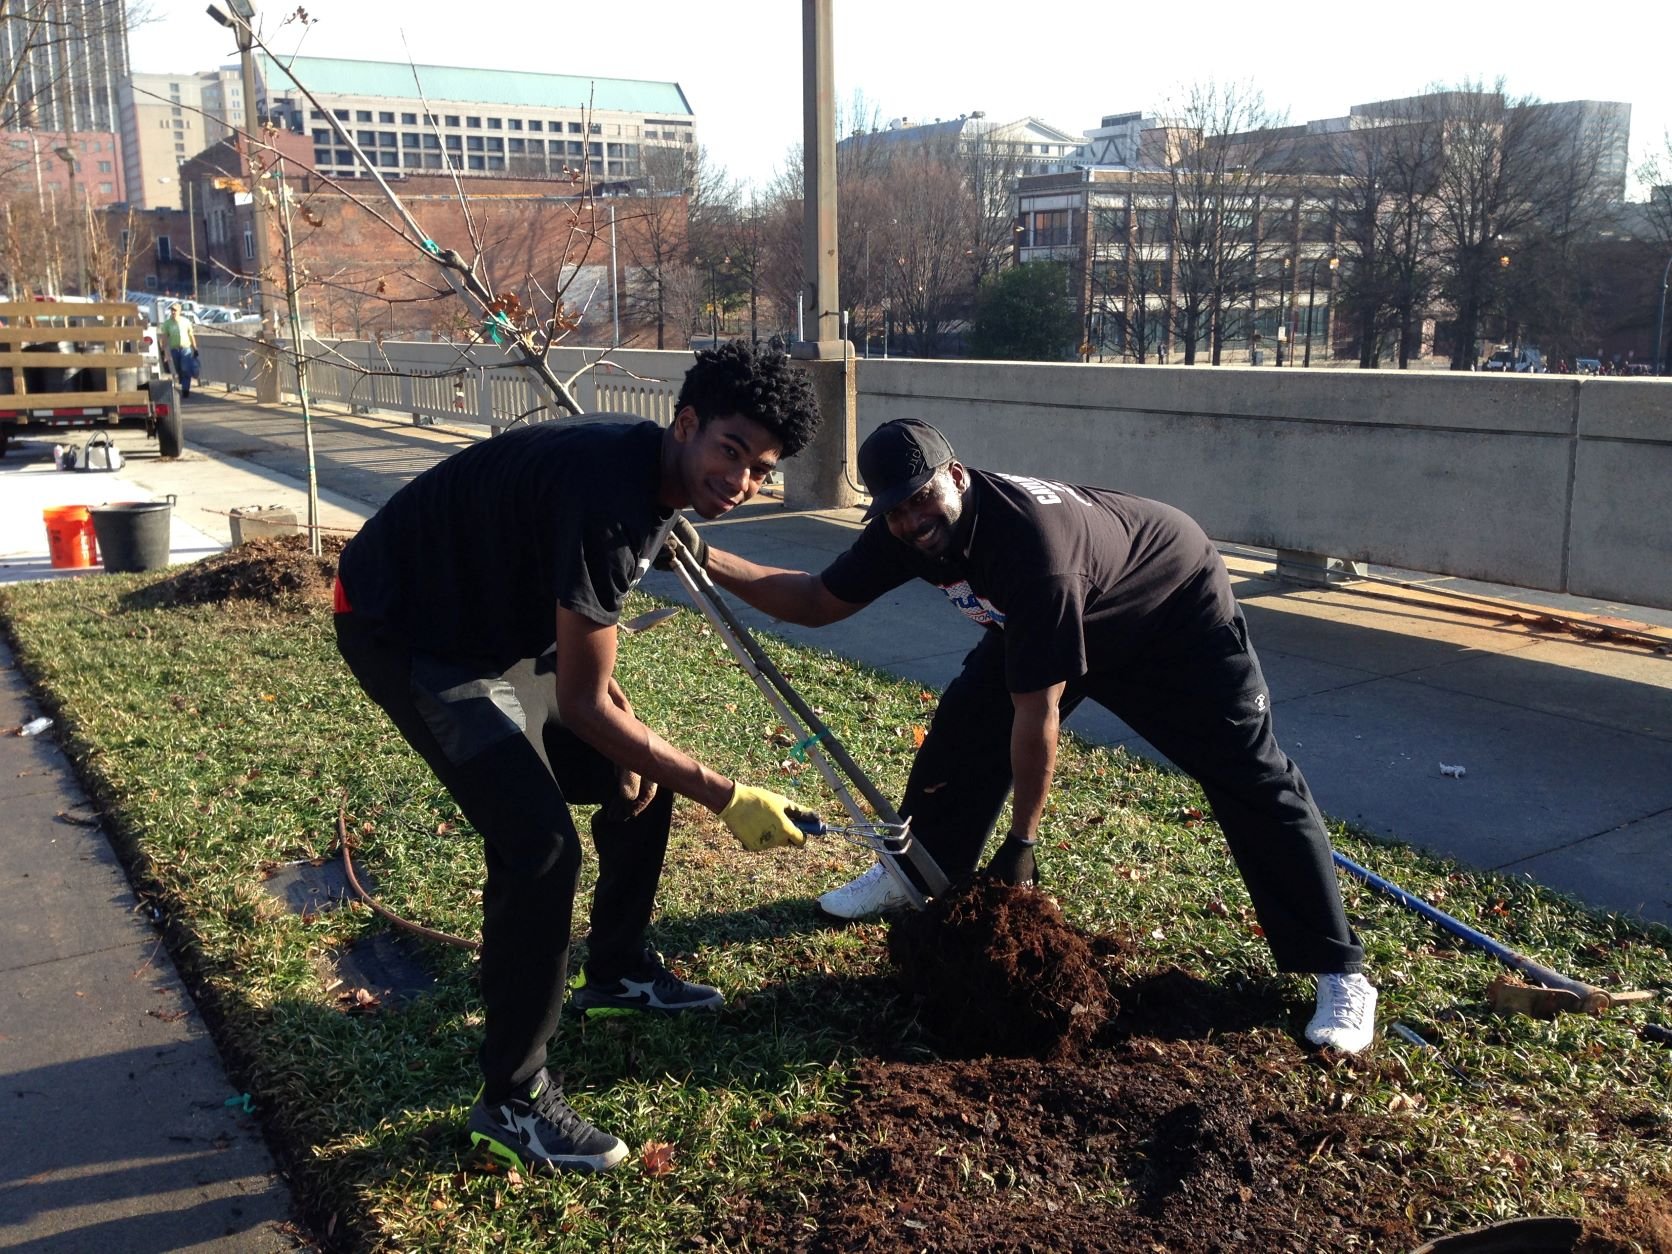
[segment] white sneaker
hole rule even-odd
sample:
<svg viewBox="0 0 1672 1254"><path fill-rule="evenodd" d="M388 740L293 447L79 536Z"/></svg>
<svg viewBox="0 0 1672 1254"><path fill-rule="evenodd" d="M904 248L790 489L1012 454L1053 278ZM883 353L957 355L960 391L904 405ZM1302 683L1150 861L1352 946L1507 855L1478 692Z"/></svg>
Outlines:
<svg viewBox="0 0 1672 1254"><path fill-rule="evenodd" d="M1317 1009L1305 1032L1307 1039L1317 1045L1346 1053L1357 1053L1369 1046L1374 1036L1375 1013L1378 997L1377 991L1362 974L1320 974L1317 983Z"/></svg>
<svg viewBox="0 0 1672 1254"><path fill-rule="evenodd" d="M855 879L820 896L817 904L824 914L840 919L849 920L900 908L909 904L909 899L880 861Z"/></svg>

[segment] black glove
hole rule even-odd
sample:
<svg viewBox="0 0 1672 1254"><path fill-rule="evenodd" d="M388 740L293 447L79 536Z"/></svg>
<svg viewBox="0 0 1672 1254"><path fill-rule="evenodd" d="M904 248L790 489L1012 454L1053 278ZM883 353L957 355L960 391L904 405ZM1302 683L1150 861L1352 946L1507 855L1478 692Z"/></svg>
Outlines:
<svg viewBox="0 0 1672 1254"><path fill-rule="evenodd" d="M687 550L698 565L706 568L708 547L695 528L682 514L676 514L665 543L652 564L656 569L666 571L673 570L671 543L676 540Z"/></svg>
<svg viewBox="0 0 1672 1254"><path fill-rule="evenodd" d="M1035 856L1036 841L1021 839L1011 834L1002 844L985 867L983 874L988 878L1006 884L1018 886L1033 886L1037 880Z"/></svg>

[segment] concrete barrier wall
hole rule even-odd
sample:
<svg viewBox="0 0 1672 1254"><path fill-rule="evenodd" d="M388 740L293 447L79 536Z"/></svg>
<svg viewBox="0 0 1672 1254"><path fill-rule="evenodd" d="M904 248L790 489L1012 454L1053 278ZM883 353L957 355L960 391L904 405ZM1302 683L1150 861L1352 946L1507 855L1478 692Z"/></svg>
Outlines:
<svg viewBox="0 0 1672 1254"><path fill-rule="evenodd" d="M987 468L1127 490L1173 503L1193 514L1220 541L1304 552L1672 609L1672 381L1381 371L1177 367L856 359L858 440L893 417L920 417L944 429L963 461ZM320 362L309 366L316 396L500 428L521 416L540 421L552 413L540 388L494 349L387 343L375 365L398 372L458 371L465 395L448 379L363 378ZM574 386L582 406L669 421L689 351L624 350L610 355L617 365L583 375ZM205 377L248 386L240 354L205 352ZM550 359L562 379L580 369L597 352L559 348ZM333 344L345 359L369 362L367 345ZM212 364L225 358L225 380Z"/></svg>
<svg viewBox="0 0 1672 1254"><path fill-rule="evenodd" d="M1168 501L1194 514L1217 540L1288 549L1657 607L1672 607L1672 382L1475 374L897 361L859 361L859 439L890 418L916 416L941 426L962 458L974 465L1119 488Z"/></svg>

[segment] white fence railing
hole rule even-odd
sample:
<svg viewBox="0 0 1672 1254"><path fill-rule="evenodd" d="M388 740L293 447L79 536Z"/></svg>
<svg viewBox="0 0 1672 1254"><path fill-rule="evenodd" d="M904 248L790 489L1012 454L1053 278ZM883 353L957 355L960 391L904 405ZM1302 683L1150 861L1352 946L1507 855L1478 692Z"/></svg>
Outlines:
<svg viewBox="0 0 1672 1254"><path fill-rule="evenodd" d="M521 423L562 418L562 411L533 373L495 346L390 341L381 344L360 340L309 340L307 365L310 397L358 410L409 414L416 423L444 422L482 425L496 431ZM604 361L576 378L571 388L586 412L625 413L669 423L683 375L691 360L690 354L631 350L608 353ZM254 391L259 365L253 340L246 335L204 332L199 336L202 382ZM600 358L599 350L559 349L551 353L551 366L565 380ZM296 396L295 366L288 352L281 349L279 372L281 393Z"/></svg>

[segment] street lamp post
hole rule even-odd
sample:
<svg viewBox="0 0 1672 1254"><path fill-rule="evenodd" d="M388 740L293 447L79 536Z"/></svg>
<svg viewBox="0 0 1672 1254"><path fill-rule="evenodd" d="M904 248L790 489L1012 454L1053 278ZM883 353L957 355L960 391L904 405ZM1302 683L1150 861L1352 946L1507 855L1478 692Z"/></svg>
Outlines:
<svg viewBox="0 0 1672 1254"><path fill-rule="evenodd" d="M68 172L71 212L76 215L75 234L77 249L77 294L86 297L88 293L88 286L85 248L86 244L87 221L77 194L77 177L79 157L73 148L66 144L54 149L56 155L66 163Z"/></svg>
<svg viewBox="0 0 1672 1254"><path fill-rule="evenodd" d="M258 308L261 318L261 340L266 348L265 359L257 380L257 400L267 402L279 400L279 376L274 348L277 341L276 303L270 276L270 243L267 230L267 207L264 202L256 156L258 127L257 86L253 53L254 35L253 31L254 9L252 0L226 0L231 16L212 3L206 11L218 23L233 30L240 55L241 81L246 155L249 165L248 191L251 197L252 227Z"/></svg>
<svg viewBox="0 0 1672 1254"><path fill-rule="evenodd" d="M1654 356L1654 373L1657 378L1663 374L1665 365L1664 342L1664 330L1668 285L1672 277L1672 257L1670 257L1663 272L1662 292L1656 326Z"/></svg>
<svg viewBox="0 0 1672 1254"><path fill-rule="evenodd" d="M1310 268L1309 287L1309 297L1306 321L1306 339L1303 362L1303 368L1309 368L1312 344L1313 307L1315 303L1316 269L1319 262L1325 258L1314 258ZM1329 270L1333 273L1339 266L1339 257L1331 255L1327 258Z"/></svg>
<svg viewBox="0 0 1672 1254"><path fill-rule="evenodd" d="M1286 296L1289 285L1289 279L1292 258L1284 257L1281 261L1281 272L1279 294L1279 315L1276 337L1275 364L1278 369L1284 366L1284 347L1288 339Z"/></svg>

